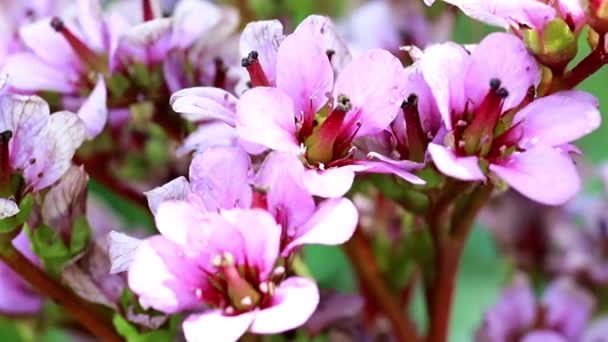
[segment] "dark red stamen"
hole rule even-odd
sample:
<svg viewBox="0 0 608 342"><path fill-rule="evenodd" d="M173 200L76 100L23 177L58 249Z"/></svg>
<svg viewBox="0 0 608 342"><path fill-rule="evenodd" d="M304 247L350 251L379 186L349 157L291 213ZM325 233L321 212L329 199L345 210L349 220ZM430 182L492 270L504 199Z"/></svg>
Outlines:
<svg viewBox="0 0 608 342"><path fill-rule="evenodd" d="M59 17L54 17L51 21L50 26L57 32L63 35L63 36L71 47L81 60L84 63L93 69L98 70L100 66L104 66L105 62L99 55L92 50L79 38L69 29L65 25L63 21Z"/></svg>
<svg viewBox="0 0 608 342"><path fill-rule="evenodd" d="M406 159L419 162L424 162L424 156L427 143L427 139L422 126L418 109L418 98L415 94L411 94L406 101L403 102L402 107L406 123L406 130L407 144L409 155ZM405 156L401 157L405 159Z"/></svg>
<svg viewBox="0 0 608 342"><path fill-rule="evenodd" d="M0 182L5 185L10 183L11 171L10 165L9 148L9 143L13 135L11 130L6 130L0 134Z"/></svg>
<svg viewBox="0 0 608 342"><path fill-rule="evenodd" d="M313 113L313 103L311 98L309 101L309 106L307 112L303 113L302 118L302 125L298 133L298 137L301 141L305 141L306 138L312 134L315 124L315 113Z"/></svg>
<svg viewBox="0 0 608 342"><path fill-rule="evenodd" d="M251 51L249 55L241 60L241 65L246 68L250 76L251 83L253 87L262 86L269 86L270 84L267 78L259 61L257 51Z"/></svg>
<svg viewBox="0 0 608 342"><path fill-rule="evenodd" d="M145 22L155 19L154 9L153 6L152 1L154 0L143 0L143 5L142 3L143 9L143 18Z"/></svg>
<svg viewBox="0 0 608 342"><path fill-rule="evenodd" d="M362 123L357 120L352 124L346 125L347 129L344 130L343 134L339 135L337 139L336 138L337 143L334 147L334 156L341 156L351 145L362 125Z"/></svg>
<svg viewBox="0 0 608 342"><path fill-rule="evenodd" d="M227 68L225 64L221 58L218 57L214 59L215 73L213 84L214 87L220 88L224 88L226 84Z"/></svg>

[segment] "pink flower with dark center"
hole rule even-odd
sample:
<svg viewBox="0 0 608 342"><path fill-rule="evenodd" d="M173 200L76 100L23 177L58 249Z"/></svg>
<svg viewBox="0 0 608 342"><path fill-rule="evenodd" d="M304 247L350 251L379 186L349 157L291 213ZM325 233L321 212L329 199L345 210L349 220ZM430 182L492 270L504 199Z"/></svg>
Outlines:
<svg viewBox="0 0 608 342"><path fill-rule="evenodd" d="M129 271L129 286L138 295L142 304L167 313L196 310L200 312L189 315L183 324L184 333L188 341L207 339L215 341L235 341L247 331L263 334L279 333L301 326L312 315L319 301L318 288L312 280L299 277L287 277L287 269L279 255L281 228L267 212L259 209L234 209L217 212L198 212L194 217L177 211L173 202L161 204L156 215L157 226L162 234L146 239L139 247Z"/></svg>
<svg viewBox="0 0 608 342"><path fill-rule="evenodd" d="M244 141L262 146L249 151L258 153L265 148L300 155L307 168L305 182L310 192L323 197L340 197L349 190L356 172L393 173L412 183L423 184L423 180L409 172L420 165L408 161L386 163L382 157L373 154L368 156L377 160L356 159L352 143L357 139L383 131L395 119L405 94L405 73L398 59L384 50L369 50L342 68L335 82L333 69L324 41L325 29L317 29L313 21L309 20L300 25L294 33L284 38L275 54L252 51L243 61L243 65L248 70L253 88L242 95L236 109L236 126L238 137Z"/></svg>
<svg viewBox="0 0 608 342"><path fill-rule="evenodd" d="M534 100L533 90L539 80L538 66L521 41L511 34L495 33L487 37L470 53L459 45L448 43L429 47L420 61L422 73L432 92L448 132L440 141L429 144L428 150L437 168L446 175L466 181L485 180L488 173L497 176L525 196L542 203L555 205L564 203L576 193L580 186L580 179L569 153L577 150L569 143L589 133L598 127L601 121L597 100L590 94L579 91L564 91Z"/></svg>

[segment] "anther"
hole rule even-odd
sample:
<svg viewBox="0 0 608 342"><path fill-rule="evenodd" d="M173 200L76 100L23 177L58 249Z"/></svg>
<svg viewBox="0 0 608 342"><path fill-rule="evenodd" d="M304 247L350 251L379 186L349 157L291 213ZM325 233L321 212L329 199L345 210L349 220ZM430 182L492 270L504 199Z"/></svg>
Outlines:
<svg viewBox="0 0 608 342"><path fill-rule="evenodd" d="M64 23L61 19L57 17L53 17L50 23L51 27L56 31L59 32L65 27Z"/></svg>
<svg viewBox="0 0 608 342"><path fill-rule="evenodd" d="M412 106L417 106L418 104L418 96L414 93L413 93L409 95L407 99L407 103Z"/></svg>
<svg viewBox="0 0 608 342"><path fill-rule="evenodd" d="M254 50L249 53L248 56L245 57L241 59L241 63L242 67L246 67L250 66L257 61L258 61L258 52Z"/></svg>
<svg viewBox="0 0 608 342"><path fill-rule="evenodd" d="M13 135L12 131L8 130L5 131L0 133L0 144L4 144L8 143L11 139Z"/></svg>
<svg viewBox="0 0 608 342"><path fill-rule="evenodd" d="M490 88L495 91L499 90L500 86L501 86L501 82L500 80L496 78L492 78L489 83L490 84Z"/></svg>
<svg viewBox="0 0 608 342"><path fill-rule="evenodd" d="M258 58L259 56L257 51L251 51L246 57L242 58L241 63L242 67L246 68L249 74L252 87L261 86L269 86L270 84L263 70Z"/></svg>
<svg viewBox="0 0 608 342"><path fill-rule="evenodd" d="M507 97L508 97L509 93L507 89L503 87L504 88L501 88L496 91L496 95L503 99Z"/></svg>
<svg viewBox="0 0 608 342"><path fill-rule="evenodd" d="M352 106L352 105L349 98L346 95L340 94L337 99L337 109L343 111L343 112L347 112L351 110Z"/></svg>

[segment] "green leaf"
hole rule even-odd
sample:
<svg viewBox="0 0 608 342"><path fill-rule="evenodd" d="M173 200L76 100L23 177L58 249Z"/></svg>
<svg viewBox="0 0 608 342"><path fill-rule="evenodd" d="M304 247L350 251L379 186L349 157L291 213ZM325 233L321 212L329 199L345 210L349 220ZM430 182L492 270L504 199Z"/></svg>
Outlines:
<svg viewBox="0 0 608 342"><path fill-rule="evenodd" d="M354 274L351 266L346 257L340 248L336 246L327 246L309 245L304 247L303 257L311 273L321 288L330 288L335 289L341 292L350 293L355 291L355 285Z"/></svg>
<svg viewBox="0 0 608 342"><path fill-rule="evenodd" d="M92 235L92 231L85 215L76 218L74 223L71 234L70 249L70 253L72 257L79 254L86 249L90 240Z"/></svg>

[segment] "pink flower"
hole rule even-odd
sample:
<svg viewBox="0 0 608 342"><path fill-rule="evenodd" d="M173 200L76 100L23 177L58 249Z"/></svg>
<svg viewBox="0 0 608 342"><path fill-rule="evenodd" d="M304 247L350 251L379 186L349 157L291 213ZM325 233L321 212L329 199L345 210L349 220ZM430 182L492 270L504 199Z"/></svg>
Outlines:
<svg viewBox="0 0 608 342"><path fill-rule="evenodd" d="M312 315L319 301L318 287L311 280L299 277L286 277L285 266L277 266L280 250L281 228L267 212L259 209L234 209L217 212L191 212L183 202L166 202L159 207L156 216L157 227L162 234L146 239L138 249L128 275L130 288L138 295L142 304L167 313L195 310L199 312L190 315L182 325L187 341L206 339L217 341L235 341L247 331L263 334L279 333L301 326Z"/></svg>
<svg viewBox="0 0 608 342"><path fill-rule="evenodd" d="M412 183L423 184L423 180L409 172L419 165L410 162L388 163L374 154L368 157L380 159L376 161L354 158L353 140L383 131L395 119L405 92L405 73L399 60L385 50L369 50L342 68L334 83L334 69L328 57L323 35L331 29L325 26L319 27L312 19L302 23L294 33L284 38L275 53L272 43L267 50L254 50L242 61L250 75L253 88L242 95L236 109L236 125L238 137L249 143L273 150L301 155L307 169L304 182L311 193L324 197L340 197L349 190L356 172L394 173ZM260 147L249 151L259 153Z"/></svg>
<svg viewBox="0 0 608 342"><path fill-rule="evenodd" d="M358 217L357 210L349 199L341 198L325 200L317 205L303 184L305 173L304 167L293 154L273 152L267 157L255 176L248 156L241 148L231 147L213 147L195 156L190 167L190 180L179 178L161 187L146 193L152 211L158 215L159 207L166 202L165 207L175 207L175 211L194 217L199 211L214 212L236 208L266 210L281 228L280 250L282 255L288 257L299 245L310 244L338 245L348 240L356 228Z"/></svg>
<svg viewBox="0 0 608 342"><path fill-rule="evenodd" d="M7 266L1 262L0 263L0 291L0 312L12 315L33 315L40 311L42 307L42 298L18 275ZM13 246L27 257L29 260L38 265L39 261L31 249L29 240L24 230L12 241Z"/></svg>
<svg viewBox="0 0 608 342"><path fill-rule="evenodd" d="M584 9L580 0L562 0L552 1L553 5L545 3L547 1L533 0L511 0L507 1L497 0L442 0L460 8L464 13L473 18L486 23L507 28L531 28L539 30L543 30L546 24L553 19L560 17L569 25L572 31L577 32L584 26L587 20ZM436 0L424 0L427 5L433 4Z"/></svg>
<svg viewBox="0 0 608 342"><path fill-rule="evenodd" d="M450 43L428 47L420 61L422 73L432 92L448 132L441 141L429 144L428 150L437 168L446 175L466 181L485 180L488 172L500 178L520 193L539 202L552 205L564 203L576 193L580 186L580 180L575 167L568 153L577 150L568 144L598 128L601 120L596 99L588 93L577 91L564 91L534 100L531 91L539 81L539 71L533 57L529 54L521 41L512 35L504 33L494 33L487 37L470 53L460 46ZM513 109L523 107L513 115Z"/></svg>
<svg viewBox="0 0 608 342"><path fill-rule="evenodd" d="M48 104L38 96L28 96L5 94L0 96L0 187L10 186L11 175L15 173L22 173L28 190L33 191L38 191L55 183L69 168L72 163L72 158L76 150L82 143L86 136L86 129L84 123L76 114L65 111L55 113L51 116Z"/></svg>

